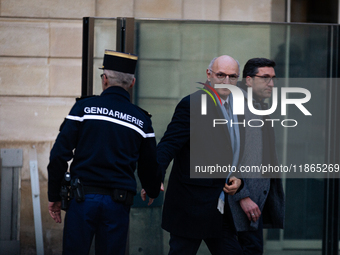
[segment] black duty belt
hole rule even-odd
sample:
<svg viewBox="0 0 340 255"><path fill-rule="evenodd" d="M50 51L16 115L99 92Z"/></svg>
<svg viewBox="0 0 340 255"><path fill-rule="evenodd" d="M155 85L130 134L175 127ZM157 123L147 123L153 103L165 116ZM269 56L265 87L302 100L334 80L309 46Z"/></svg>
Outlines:
<svg viewBox="0 0 340 255"><path fill-rule="evenodd" d="M126 205L132 205L133 203L133 199L135 195L133 192L121 189L111 189L98 187L88 186L84 186L84 193L87 194L93 194L110 195L113 201L125 204Z"/></svg>

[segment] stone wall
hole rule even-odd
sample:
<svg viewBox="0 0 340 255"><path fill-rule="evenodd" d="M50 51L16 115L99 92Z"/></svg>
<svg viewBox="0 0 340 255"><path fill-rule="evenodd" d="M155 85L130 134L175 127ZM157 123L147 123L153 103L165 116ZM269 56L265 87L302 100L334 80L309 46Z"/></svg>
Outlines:
<svg viewBox="0 0 340 255"><path fill-rule="evenodd" d="M47 168L49 152L58 133L59 126L75 101L75 97L80 96L81 86L82 21L84 16L109 17L124 17L174 19L221 20L248 21L272 21L272 0L262 0L258 1L246 0L240 1L232 0L74 0L0 0L0 148L22 148L24 152L24 164L22 171L21 234L20 234L22 254L35 254L35 247L33 214L30 183L29 160L28 151L33 144L37 147L41 194L41 203L45 250L45 254L61 254L61 242L62 224L56 225L49 216L47 209Z"/></svg>

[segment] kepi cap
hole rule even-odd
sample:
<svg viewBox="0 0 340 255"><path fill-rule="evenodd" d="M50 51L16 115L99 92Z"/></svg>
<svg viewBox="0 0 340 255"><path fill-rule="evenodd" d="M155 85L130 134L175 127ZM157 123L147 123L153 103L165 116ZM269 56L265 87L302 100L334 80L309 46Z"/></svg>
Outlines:
<svg viewBox="0 0 340 255"><path fill-rule="evenodd" d="M125 73L134 74L137 62L138 57L139 56L128 53L124 53L110 50L105 50L105 52L103 62L103 66L98 69L104 69L116 71Z"/></svg>

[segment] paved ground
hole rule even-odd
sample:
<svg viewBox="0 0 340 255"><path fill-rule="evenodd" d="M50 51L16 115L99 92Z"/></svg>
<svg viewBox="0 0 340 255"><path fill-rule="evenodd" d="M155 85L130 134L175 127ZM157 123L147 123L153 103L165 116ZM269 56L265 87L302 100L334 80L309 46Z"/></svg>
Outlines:
<svg viewBox="0 0 340 255"><path fill-rule="evenodd" d="M322 251L320 250L292 250L276 251L272 251L274 250L268 251L269 250L265 251L263 255L322 255ZM198 255L210 255L210 253L204 242L203 241L197 254ZM168 253L163 253L166 254ZM340 255L340 253L338 254Z"/></svg>
<svg viewBox="0 0 340 255"><path fill-rule="evenodd" d="M304 251L298 250L300 251L294 250L287 250L283 251L268 251L263 254L266 255L322 255L322 251L321 250L319 251L312 250L308 251Z"/></svg>
<svg viewBox="0 0 340 255"><path fill-rule="evenodd" d="M283 251L267 251L263 254L266 255L322 255L322 251L304 251L298 250L300 251L294 250L287 250ZM36 253L35 249L24 249L26 250L21 250L21 255L36 255ZM210 255L210 253L205 247L201 247L199 253L196 255Z"/></svg>

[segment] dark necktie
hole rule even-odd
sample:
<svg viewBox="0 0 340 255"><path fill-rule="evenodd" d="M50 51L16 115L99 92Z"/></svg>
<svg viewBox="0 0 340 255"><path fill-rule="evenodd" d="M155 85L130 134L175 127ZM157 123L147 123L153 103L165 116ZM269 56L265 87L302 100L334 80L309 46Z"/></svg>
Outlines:
<svg viewBox="0 0 340 255"><path fill-rule="evenodd" d="M226 110L229 117L230 117L230 112L229 107L230 109L229 104L227 101L224 103L224 106Z"/></svg>

